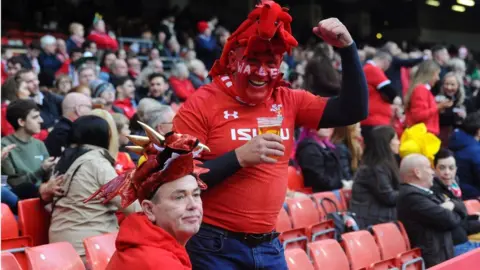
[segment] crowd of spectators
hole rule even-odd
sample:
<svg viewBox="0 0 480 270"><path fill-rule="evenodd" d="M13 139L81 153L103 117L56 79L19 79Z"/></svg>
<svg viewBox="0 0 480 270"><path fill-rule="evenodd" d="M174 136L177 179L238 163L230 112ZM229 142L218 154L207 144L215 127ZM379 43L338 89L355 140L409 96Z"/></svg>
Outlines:
<svg viewBox="0 0 480 270"><path fill-rule="evenodd" d="M2 200L16 213L18 200L37 197L51 206L52 218L49 237L51 242L70 241L81 256L85 255L81 241L86 237L119 230L114 212L121 208L118 200L107 204L83 204L83 200L117 175L135 167L139 154L126 151L129 134L146 135L137 121L142 121L163 134L170 132L175 112L197 89L210 82L208 71L219 56L230 33L215 20L197 22L197 37L189 37L180 45L175 28L175 18L170 16L163 20L159 32L144 31L141 37L152 43L136 43L120 48L115 35L108 31L101 16L96 15L89 33L85 33L84 25L73 22L70 26L70 37L65 40L46 35L28 45L25 54L2 56L2 119L1 123L2 149L10 151L2 162L2 174L8 177L6 183L2 183ZM318 130L298 129L296 151L290 160L302 172L306 186L317 192L344 188L353 189L350 210L355 213L360 228L395 220L403 221L413 244L421 248L428 265L433 265L478 246L468 240L467 235L480 232L479 215L468 216L462 200L480 198L480 63L463 46L454 54L441 44L428 49L404 51L395 42L388 42L381 48L365 46L358 51L369 89L369 114L367 119L352 126ZM295 88L303 88L317 95L329 97L338 95L342 84L342 64L338 53L325 43L320 43L313 48L299 47L285 57L281 67L284 78ZM400 140L404 129L423 123L427 131L441 139L441 148L432 164L421 156L404 158L399 155ZM126 214L136 211L138 204L123 210Z"/></svg>

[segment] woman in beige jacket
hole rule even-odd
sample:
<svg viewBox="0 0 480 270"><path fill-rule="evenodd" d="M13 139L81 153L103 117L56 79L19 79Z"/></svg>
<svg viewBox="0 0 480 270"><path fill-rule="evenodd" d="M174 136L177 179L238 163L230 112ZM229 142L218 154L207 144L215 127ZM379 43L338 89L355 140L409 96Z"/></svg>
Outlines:
<svg viewBox="0 0 480 270"><path fill-rule="evenodd" d="M119 227L115 213L120 209L120 199L116 198L107 204L102 204L100 200L93 200L87 203L82 202L103 186L117 176L114 168L115 158L118 151L118 133L110 113L95 109L92 114L78 118L73 124L71 136L72 146L65 150L57 167L60 174L65 172L64 195L60 197L55 197L52 207L52 217L49 232L49 242L58 242L65 241L70 242L83 260L85 254L83 240L89 237L117 231ZM137 201L129 207L122 210L126 215L141 209Z"/></svg>

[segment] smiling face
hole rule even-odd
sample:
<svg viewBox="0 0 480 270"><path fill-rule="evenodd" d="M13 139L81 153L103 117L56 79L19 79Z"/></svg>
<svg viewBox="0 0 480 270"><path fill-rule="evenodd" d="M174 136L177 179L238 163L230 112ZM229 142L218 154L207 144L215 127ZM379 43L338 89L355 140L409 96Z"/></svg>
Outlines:
<svg viewBox="0 0 480 270"><path fill-rule="evenodd" d="M446 76L443 83L443 90L446 96L454 97L456 94L458 90L459 86L457 79L456 80L455 76Z"/></svg>
<svg viewBox="0 0 480 270"><path fill-rule="evenodd" d="M281 55L276 55L272 53L261 53L254 56L244 56L245 51L245 47L241 47L231 52L229 56L229 67L232 72L237 93L242 101L249 103L257 104L263 102L269 97L273 90L273 86L278 78L280 65L282 60Z"/></svg>

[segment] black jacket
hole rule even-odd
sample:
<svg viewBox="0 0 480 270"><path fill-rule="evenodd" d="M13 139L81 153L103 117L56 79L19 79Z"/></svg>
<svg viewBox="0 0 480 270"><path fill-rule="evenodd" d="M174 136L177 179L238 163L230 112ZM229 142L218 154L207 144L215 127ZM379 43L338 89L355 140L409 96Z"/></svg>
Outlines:
<svg viewBox="0 0 480 270"><path fill-rule="evenodd" d="M452 232L452 236L454 245L462 244L468 241L468 234L475 234L480 232L480 222L477 215L468 216L466 208L461 198L457 198L448 188L448 187L441 182L438 178L435 178L433 187L430 189L437 195L450 198L455 205L455 210L463 219L461 225L455 228Z"/></svg>
<svg viewBox="0 0 480 270"><path fill-rule="evenodd" d="M53 129L49 134L45 141L45 145L50 155L50 156L57 157L61 156L62 152L61 147L67 148L69 141L70 132L73 124L68 118L62 117L55 125Z"/></svg>
<svg viewBox="0 0 480 270"><path fill-rule="evenodd" d="M298 144L296 152L296 159L304 177L304 183L306 187L312 187L313 192L331 191L342 187L342 171L340 163L336 153L331 149L325 148L312 139L304 139Z"/></svg>
<svg viewBox="0 0 480 270"><path fill-rule="evenodd" d="M352 197L350 203L350 211L356 213L356 219L360 228L366 228L371 225L393 221L397 219L396 207L398 195L399 181L398 174L386 166L379 165L374 167L370 167L363 165L357 170L352 189Z"/></svg>
<svg viewBox="0 0 480 270"><path fill-rule="evenodd" d="M42 105L37 104L40 110L40 114L43 120L42 129L47 129L54 126L57 120L61 117L62 111L61 105L63 101L63 97L59 95L46 91L41 91L44 96L43 103Z"/></svg>
<svg viewBox="0 0 480 270"><path fill-rule="evenodd" d="M444 199L432 192L430 193L412 185L408 184L401 184L399 195L397 202L397 212L398 218L404 225L411 243L413 247L417 247L422 249L422 255L428 268L453 258L454 254L452 236L451 232L461 224L462 219L457 212L458 208L451 211L440 206L444 201Z"/></svg>

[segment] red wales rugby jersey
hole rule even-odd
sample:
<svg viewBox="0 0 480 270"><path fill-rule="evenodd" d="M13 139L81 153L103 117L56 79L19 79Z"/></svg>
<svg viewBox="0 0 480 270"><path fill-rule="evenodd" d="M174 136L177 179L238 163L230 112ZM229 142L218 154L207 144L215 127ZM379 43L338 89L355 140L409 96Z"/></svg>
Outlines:
<svg viewBox="0 0 480 270"><path fill-rule="evenodd" d="M233 175L216 186L208 189L202 195L204 214L203 222L232 231L250 233L266 233L274 229L278 213L284 201L287 187L287 174L288 160L293 147L295 126L304 126L310 128L317 129L324 110L327 99L315 96L303 90L294 90L284 87L279 87L273 92L272 97L264 103L254 106L249 106L238 102L235 98L228 94L228 87L234 87L229 75L216 77L212 83L202 87L190 96L178 112L173 122L173 128L175 132L193 135L210 148L212 152L203 152L202 157L205 161L214 159L241 146L258 134L257 127L257 118L283 116L281 135L286 150L284 156L279 158L277 164L260 164L252 167L242 168Z"/></svg>

